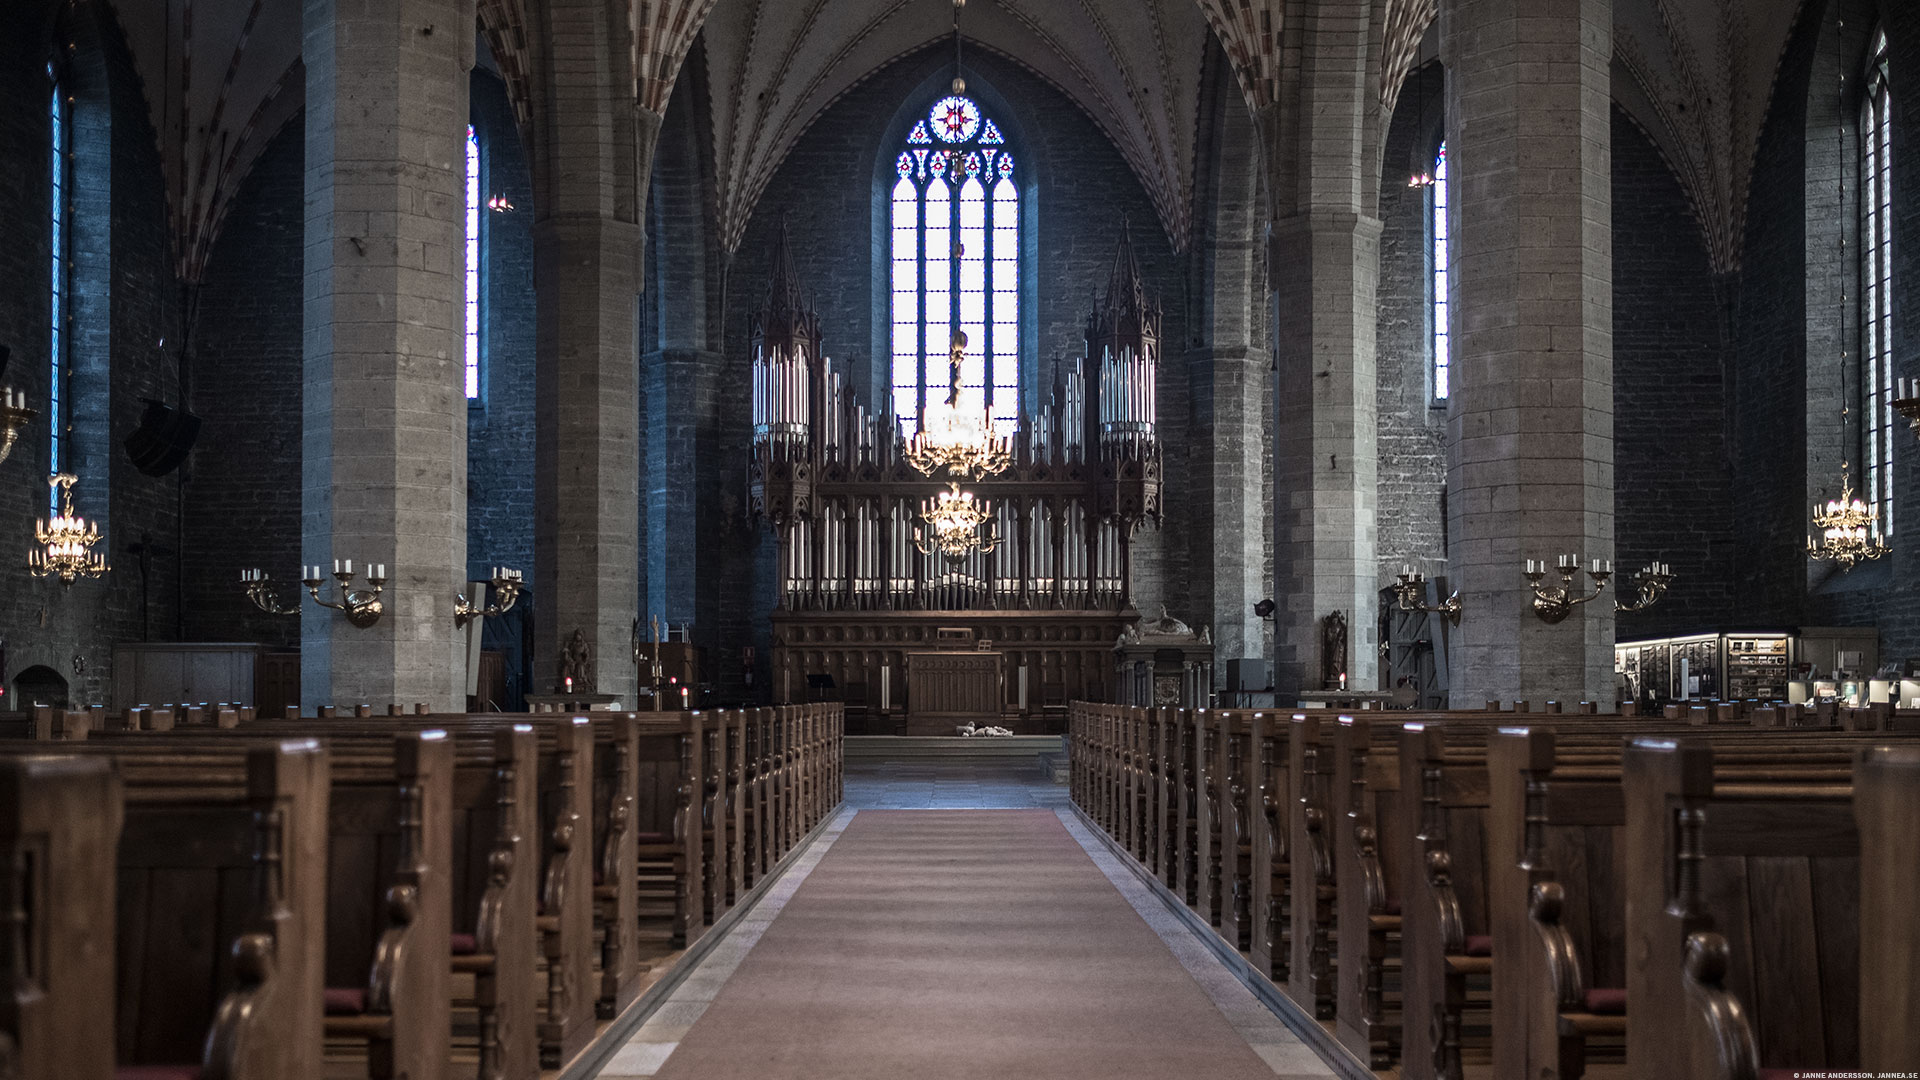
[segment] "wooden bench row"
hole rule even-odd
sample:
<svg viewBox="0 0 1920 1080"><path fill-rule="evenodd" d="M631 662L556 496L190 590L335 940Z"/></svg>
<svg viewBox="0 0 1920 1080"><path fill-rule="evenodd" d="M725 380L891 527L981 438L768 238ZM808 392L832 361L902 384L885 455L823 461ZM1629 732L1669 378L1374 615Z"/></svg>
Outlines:
<svg viewBox="0 0 1920 1080"><path fill-rule="evenodd" d="M10 990L0 994L0 1074L63 1080L314 1077L360 1060L368 1077L527 1079L573 1059L840 803L840 713L834 705L694 713L365 717L261 721L200 729L93 731L84 741L0 744L0 912L9 922L0 959Z"/></svg>
<svg viewBox="0 0 1920 1080"><path fill-rule="evenodd" d="M1746 1074L1660 1070L1714 1040L1707 1021L1634 1024L1639 1044L1627 1039L1626 1002L1658 999L1651 987L1692 986L1686 999L1706 1001L1718 947L1688 931L1647 963L1640 982L1626 977L1626 942L1647 940L1643 920L1677 902L1683 853L1676 830L1634 833L1628 772L1652 769L1659 753L1712 764L1706 775L1752 788L1750 801L1795 829L1831 832L1844 817L1857 840L1822 839L1840 862L1822 866L1803 839L1797 853L1742 855L1773 877L1747 891L1785 890L1744 907L1721 980L1758 1037L1756 1060L1809 1069L1894 1065L1915 1043L1869 1051L1860 1034L1870 1028L1908 1031L1920 954L1914 933L1872 906L1868 869L1920 889L1920 856L1870 832L1866 806L1920 808L1920 742L1901 732L1779 728L1770 708L1708 719L1445 713L1395 715L1141 709L1078 705L1070 719L1073 799L1091 818L1359 1061L1402 1077L1580 1076L1593 1046L1602 1062L1636 1054L1629 1076ZM1793 926L1812 960L1793 968L1756 961L1749 912L1763 907L1767 921L1760 949ZM1831 987L1839 970L1863 972L1852 995L1828 991L1833 1005L1860 1008L1859 1019L1808 1004L1807 977ZM1875 941L1891 971L1868 1000L1862 940ZM1777 884L1782 859L1816 860L1791 881ZM1840 1026L1855 1034L1809 1042L1791 1034ZM1654 890L1629 914L1628 883ZM1694 1015L1664 1004L1652 1016Z"/></svg>

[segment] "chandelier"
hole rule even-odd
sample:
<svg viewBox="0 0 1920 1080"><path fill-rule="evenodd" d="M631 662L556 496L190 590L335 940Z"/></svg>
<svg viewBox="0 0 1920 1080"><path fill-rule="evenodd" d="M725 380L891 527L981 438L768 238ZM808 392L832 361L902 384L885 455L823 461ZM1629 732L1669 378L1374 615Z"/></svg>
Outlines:
<svg viewBox="0 0 1920 1080"><path fill-rule="evenodd" d="M50 477L48 486L59 489L62 509L59 515L36 521L36 539L43 547L29 552L29 571L35 577L59 576L63 586L69 585L78 577L98 577L110 569L104 555L91 552L91 548L101 537L96 523L92 525L74 513L70 488L78 481L74 474L58 473Z"/></svg>
<svg viewBox="0 0 1920 1080"><path fill-rule="evenodd" d="M947 490L922 503L915 539L916 546L924 554L941 553L950 559L960 559L976 549L983 554L995 550L999 541L986 506L970 492L961 491L957 483L950 483Z"/></svg>
<svg viewBox="0 0 1920 1080"><path fill-rule="evenodd" d="M942 471L963 478L983 478L1005 470L1012 462L1010 439L993 434L989 413L984 403L976 413L960 407L961 373L968 337L963 330L955 330L951 338L949 392L943 407L931 407L926 410L921 427L907 444L904 456L914 468L931 477Z"/></svg>
<svg viewBox="0 0 1920 1080"><path fill-rule="evenodd" d="M1807 552L1811 559L1838 562L1843 570L1850 569L1855 563L1880 558L1890 551L1879 534L1876 510L1854 495L1847 464L1843 462L1840 498L1822 504L1815 502L1812 511L1812 524L1819 532L1808 537Z"/></svg>

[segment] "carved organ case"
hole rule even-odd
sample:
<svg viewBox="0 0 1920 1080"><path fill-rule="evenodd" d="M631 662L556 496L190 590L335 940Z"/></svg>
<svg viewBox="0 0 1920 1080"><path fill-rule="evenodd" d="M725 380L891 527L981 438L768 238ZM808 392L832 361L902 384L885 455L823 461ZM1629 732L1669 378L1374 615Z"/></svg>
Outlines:
<svg viewBox="0 0 1920 1080"><path fill-rule="evenodd" d="M898 419L870 411L823 352L817 316L804 303L783 235L775 254L767 304L752 321L754 434L748 471L751 514L770 527L777 544L778 592L773 613L773 700L805 700L811 676L828 676L857 728L861 713L880 718L906 709L906 654L942 648L941 629L969 628L967 647L999 650L1006 660L1001 716L1011 719L1074 699L1110 700L1113 644L1138 617L1131 600L1131 540L1138 526L1160 522L1162 460L1155 423L1161 309L1145 292L1130 242L1120 243L1105 294L1086 321L1084 357L1054 362L1050 399L1038 413L1023 411L1009 433L1013 462L998 474L963 484L987 505L986 542L956 559L916 544L922 503L948 486L909 465Z"/></svg>

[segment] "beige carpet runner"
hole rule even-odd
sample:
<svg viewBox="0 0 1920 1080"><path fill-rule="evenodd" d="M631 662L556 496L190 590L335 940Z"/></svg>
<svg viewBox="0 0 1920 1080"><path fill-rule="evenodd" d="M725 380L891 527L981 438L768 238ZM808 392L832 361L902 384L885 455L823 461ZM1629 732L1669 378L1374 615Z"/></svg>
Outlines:
<svg viewBox="0 0 1920 1080"><path fill-rule="evenodd" d="M890 811L860 811L658 1072L660 1080L906 1080L910 1078L1038 1077L1110 1080L1183 1077L1273 1080L1273 1072L1229 1024L1211 1000L1048 810Z"/></svg>

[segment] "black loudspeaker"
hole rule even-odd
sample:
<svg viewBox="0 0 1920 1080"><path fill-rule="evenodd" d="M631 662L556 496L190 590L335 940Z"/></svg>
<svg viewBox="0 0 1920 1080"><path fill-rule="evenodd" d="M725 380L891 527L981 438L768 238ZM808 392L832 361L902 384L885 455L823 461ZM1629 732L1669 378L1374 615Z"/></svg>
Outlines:
<svg viewBox="0 0 1920 1080"><path fill-rule="evenodd" d="M142 474L156 477L166 475L180 466L196 441L202 422L196 415L152 399L145 399L146 407L138 427L123 443L130 460Z"/></svg>
<svg viewBox="0 0 1920 1080"><path fill-rule="evenodd" d="M10 358L10 347L5 345L0 345L0 377L4 377Z"/></svg>

